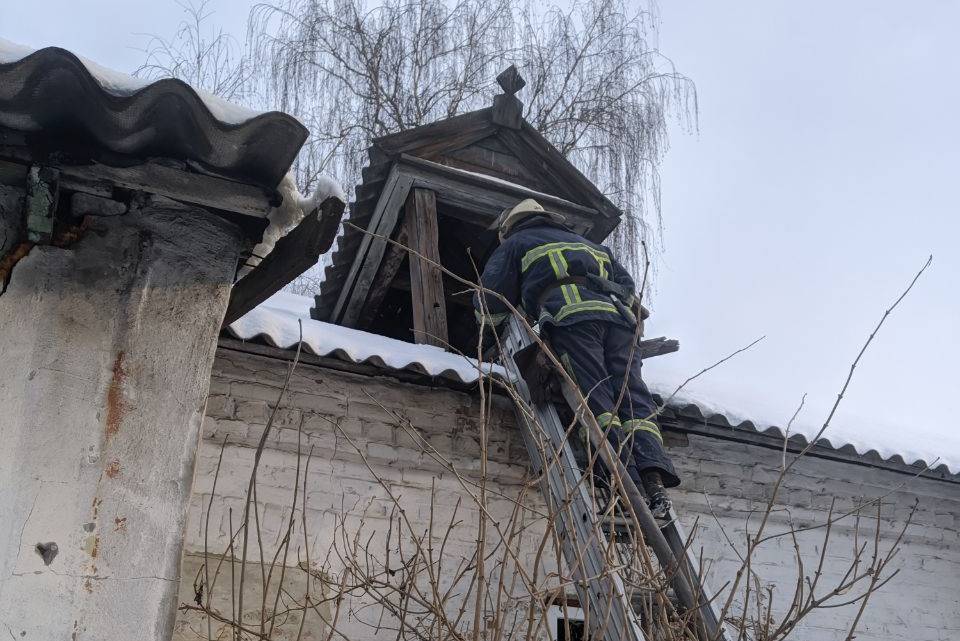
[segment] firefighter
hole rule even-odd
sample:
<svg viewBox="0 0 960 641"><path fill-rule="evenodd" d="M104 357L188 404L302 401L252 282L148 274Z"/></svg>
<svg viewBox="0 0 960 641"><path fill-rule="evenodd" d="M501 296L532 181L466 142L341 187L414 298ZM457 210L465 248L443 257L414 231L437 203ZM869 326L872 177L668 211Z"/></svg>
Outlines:
<svg viewBox="0 0 960 641"><path fill-rule="evenodd" d="M632 346L638 334L637 323L642 322L641 307L634 294L634 281L607 247L586 240L566 226L564 216L546 210L535 200L527 199L502 213L497 222L500 244L488 260L481 277L482 287L498 293L536 319L552 350L571 375L586 398L589 407L623 461L634 482L643 487L655 517L664 518L672 507L665 489L679 484L679 478L663 447L661 433L654 418L656 409L649 390L641 378L641 359ZM497 296L474 297L478 321L495 328L509 319L509 308Z"/></svg>

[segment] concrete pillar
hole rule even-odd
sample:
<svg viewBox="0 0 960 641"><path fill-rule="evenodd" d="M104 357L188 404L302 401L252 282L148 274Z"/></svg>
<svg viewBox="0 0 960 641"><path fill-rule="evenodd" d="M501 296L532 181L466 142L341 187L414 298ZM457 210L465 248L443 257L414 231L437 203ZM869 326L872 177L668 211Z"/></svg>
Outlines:
<svg viewBox="0 0 960 641"><path fill-rule="evenodd" d="M225 310L241 240L234 226L206 212L156 199L144 207L121 216L97 218L70 247L36 246L14 267L8 289L0 297L0 637L29 640L169 640L175 615L183 534L199 434L219 326Z"/></svg>

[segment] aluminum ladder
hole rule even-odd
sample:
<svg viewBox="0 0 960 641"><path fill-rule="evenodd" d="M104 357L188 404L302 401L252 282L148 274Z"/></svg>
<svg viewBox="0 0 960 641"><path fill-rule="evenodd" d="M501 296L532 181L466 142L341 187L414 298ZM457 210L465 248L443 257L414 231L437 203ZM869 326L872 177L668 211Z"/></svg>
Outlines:
<svg viewBox="0 0 960 641"><path fill-rule="evenodd" d="M590 639L596 641L647 641L618 572L608 567L604 537L597 509L588 491L567 436L567 431L553 403L533 396L518 363L518 355L540 349L524 323L514 315L501 341L501 361L519 402L515 404L517 418L535 474L541 477L542 491L552 510L558 514L557 526L565 561L572 574L582 607L589 608ZM699 641L729 641L726 631L720 624L716 607L696 571L697 565L687 546L688 540L673 510L663 525L654 519L642 494L627 474L619 458L615 456L589 412L578 412L607 469L617 469L626 495L646 542L653 550L659 562L671 578L671 586L685 611L696 609L694 628ZM564 389L564 395L574 412L579 403L572 389Z"/></svg>

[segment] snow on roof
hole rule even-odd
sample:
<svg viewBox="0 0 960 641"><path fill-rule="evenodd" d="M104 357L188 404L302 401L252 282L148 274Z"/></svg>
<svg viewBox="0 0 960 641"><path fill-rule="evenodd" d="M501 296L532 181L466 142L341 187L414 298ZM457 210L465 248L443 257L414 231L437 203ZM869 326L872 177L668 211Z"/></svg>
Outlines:
<svg viewBox="0 0 960 641"><path fill-rule="evenodd" d="M706 422L774 435L782 438L785 434L806 444L820 431L822 417L811 415L805 408L800 411L787 433L785 428L796 408L783 408L767 402L753 390L734 389L735 383L721 384L705 379L692 382L673 397L667 404L679 414ZM837 450L851 448L861 457L868 457L873 453L880 459L894 462L899 458L905 465L928 467L935 471L942 467L954 475L960 472L960 451L948 438L936 444L915 438L900 425L889 425L883 418L855 416L839 412L816 444ZM677 387L689 374L658 363L653 380L648 382L651 391L664 399L670 398Z"/></svg>
<svg viewBox="0 0 960 641"><path fill-rule="evenodd" d="M0 126L35 134L42 133L56 140L65 137L94 143L113 152L144 157L155 156L197 161L231 178L275 188L289 168L309 132L294 117L278 112L260 112L228 101L175 79L146 80L115 71L55 46L37 50L0 38Z"/></svg>
<svg viewBox="0 0 960 641"><path fill-rule="evenodd" d="M130 96L152 84L154 80L139 78L107 68L81 56L76 56L102 88L112 95L123 97ZM217 120L230 124L241 124L261 114L262 112L229 102L211 93L193 88L196 93ZM0 64L7 64L19 61L38 50L0 38Z"/></svg>
<svg viewBox="0 0 960 641"><path fill-rule="evenodd" d="M358 364L367 363L393 370L410 370L429 375L450 378L465 383L475 382L481 375L496 374L505 376L505 371L500 366L488 364L478 365L476 360L429 345L418 345L311 319L309 314L314 298L279 292L227 328L236 337L245 340L260 338L277 347L287 349L295 347L300 337L298 320L303 322L303 349L317 356L330 356Z"/></svg>
<svg viewBox="0 0 960 641"><path fill-rule="evenodd" d="M261 338L274 346L286 349L295 348L299 337L298 321L302 321L304 349L318 356L330 356L358 364L367 363L393 370L411 370L432 376L441 376L467 383L475 382L482 372L476 360L432 346L418 345L311 319L310 309L314 303L314 298L279 292L230 326L228 330L233 336L245 340ZM647 381L651 391L669 402L668 407L680 416L736 430L745 430L782 436L789 416L778 416L776 410L753 403L734 410L728 403L721 402L700 384L685 389L671 398L675 388L660 380ZM884 461L901 459L908 465L926 464L937 459L937 455L895 437L903 431L892 432L878 428L878 422L865 420L856 424L849 423L832 426L818 443L837 450L852 446L862 458L874 451ZM800 421L791 428L790 436L812 438L820 427L814 423ZM932 467L943 465L954 474L960 469L960 457L945 453ZM484 363L482 373L507 376L502 367Z"/></svg>

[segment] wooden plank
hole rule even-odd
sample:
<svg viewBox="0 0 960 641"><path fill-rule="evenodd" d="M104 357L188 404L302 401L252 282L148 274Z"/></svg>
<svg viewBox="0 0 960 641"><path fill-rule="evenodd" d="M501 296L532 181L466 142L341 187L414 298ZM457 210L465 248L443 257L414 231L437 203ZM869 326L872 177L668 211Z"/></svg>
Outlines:
<svg viewBox="0 0 960 641"><path fill-rule="evenodd" d="M339 300L331 319L347 327L356 327L361 312L369 291L374 281L387 246L386 238L391 236L398 220L400 209L405 201L412 183L412 178L400 172L398 168L394 167L378 202L367 228L372 233L365 233L359 249L343 286Z"/></svg>
<svg viewBox="0 0 960 641"><path fill-rule="evenodd" d="M523 138L517 131L504 130L499 133L499 139L510 151L514 155L527 166L528 170L532 171L553 188L557 190L557 193L567 199L582 199L582 195L574 188L574 184L566 183L563 176L564 172L562 166L570 163L564 158L561 167L555 167L558 163L549 161L540 154L530 145Z"/></svg>
<svg viewBox="0 0 960 641"><path fill-rule="evenodd" d="M96 163L88 165L71 165L59 163L44 163L61 171L60 185L64 189L110 198L114 186L165 196L178 201L261 218L265 218L272 206L273 194L264 189L247 184L151 162L126 167L115 167ZM27 148L4 146L0 148L0 156L28 163L33 161Z"/></svg>
<svg viewBox="0 0 960 641"><path fill-rule="evenodd" d="M478 145L471 146L450 152L443 157L452 157L478 166L485 167L500 174L513 177L508 179L525 185L531 181L540 182L539 178L526 168L515 155L492 150Z"/></svg>
<svg viewBox="0 0 960 641"><path fill-rule="evenodd" d="M495 123L510 129L520 129L524 121L522 114L523 104L513 95L502 94L494 96L494 100L493 109L491 113L491 120Z"/></svg>
<svg viewBox="0 0 960 641"><path fill-rule="evenodd" d="M412 175L419 181L431 181L435 184L444 188L444 192L462 192L461 199L468 200L474 197L473 188L481 187L486 191L479 194L488 202L505 206L513 204L521 198L533 198L561 213L594 218L600 215L597 210L553 195L540 192L522 185L497 179L490 176L449 167L439 163L403 154L400 159L403 171Z"/></svg>
<svg viewBox="0 0 960 641"><path fill-rule="evenodd" d="M524 123L521 132L502 131L504 143L515 152L524 149L530 150L527 154L518 156L524 161L531 157L530 152L541 159L549 176L553 176L562 181L563 185L574 190L579 202L581 197L586 199L585 203L601 211L604 215L618 218L623 214L590 180L534 128L528 123ZM510 143L515 140L520 143L519 147Z"/></svg>
<svg viewBox="0 0 960 641"><path fill-rule="evenodd" d="M407 235L405 227L401 227L394 244L390 244L373 285L369 292L358 321L358 327L362 329L368 327L375 317L381 306L386 295L394 282L404 258L408 253L405 248L407 244Z"/></svg>
<svg viewBox="0 0 960 641"><path fill-rule="evenodd" d="M414 186L436 191L438 201L443 207L444 215L456 218L468 223L488 228L506 207L511 207L524 198L535 198L548 207L563 214L574 231L584 233L592 229L596 222L603 218L595 211L549 195L533 191L518 185L510 184L479 174L473 174L428 161L404 156L402 171L414 178Z"/></svg>
<svg viewBox="0 0 960 641"><path fill-rule="evenodd" d="M128 210L127 204L110 199L81 192L74 192L70 199L70 211L72 216L77 217L82 217L83 215L106 216L116 216L125 214Z"/></svg>
<svg viewBox="0 0 960 641"><path fill-rule="evenodd" d="M365 255L369 248L371 240L368 236L347 226L344 236L361 233L360 244L355 254L349 270L342 283L338 299L329 317L330 322L337 323L348 304L352 286L360 270ZM397 184L399 173L399 168L395 165L391 167L373 211L367 224L368 228L375 228L379 221ZM355 209L346 222L348 226L357 218Z"/></svg>
<svg viewBox="0 0 960 641"><path fill-rule="evenodd" d="M639 341L639 354L641 359L646 359L675 352L679 350L679 342L675 339L668 339L663 337Z"/></svg>
<svg viewBox="0 0 960 641"><path fill-rule="evenodd" d="M491 108L486 108L382 137L374 140L374 145L390 155L410 152L421 156L461 147L489 136L495 132L497 128L490 120Z"/></svg>
<svg viewBox="0 0 960 641"><path fill-rule="evenodd" d="M488 164L484 164L476 157L472 160L464 160L457 151L455 155L446 155L437 160L444 165L470 172L487 175L497 179L517 184L538 192L550 194L554 191L530 172L519 175L515 173L493 168ZM476 151L476 147L471 149ZM482 153L487 153L480 149Z"/></svg>
<svg viewBox="0 0 960 641"><path fill-rule="evenodd" d="M328 198L302 220L300 224L277 242L273 250L252 270L234 286L224 320L224 325L230 324L264 301L317 262L320 255L329 249L335 239L345 206L343 202L335 198Z"/></svg>
<svg viewBox="0 0 960 641"><path fill-rule="evenodd" d="M507 155L513 155L511 151L502 142L497 135L493 135L476 142L472 147L479 147Z"/></svg>
<svg viewBox="0 0 960 641"><path fill-rule="evenodd" d="M529 185L531 184L523 178L493 170L486 166L473 163L454 156L448 155L438 159L438 162L444 165L458 169L475 173L479 173L510 182Z"/></svg>
<svg viewBox="0 0 960 641"><path fill-rule="evenodd" d="M411 153L421 158L433 160L450 151L463 148L487 137L497 130L490 125L474 130L461 130L440 139L432 143L416 147Z"/></svg>
<svg viewBox="0 0 960 641"><path fill-rule="evenodd" d="M439 263L439 233L435 192L417 188L410 191L405 208L405 226L410 250L410 277L414 327L414 339L416 343L447 347L448 343L447 319L441 270L430 262Z"/></svg>

